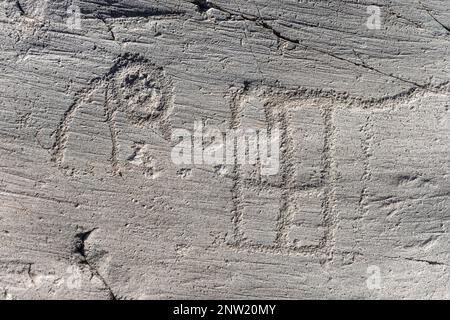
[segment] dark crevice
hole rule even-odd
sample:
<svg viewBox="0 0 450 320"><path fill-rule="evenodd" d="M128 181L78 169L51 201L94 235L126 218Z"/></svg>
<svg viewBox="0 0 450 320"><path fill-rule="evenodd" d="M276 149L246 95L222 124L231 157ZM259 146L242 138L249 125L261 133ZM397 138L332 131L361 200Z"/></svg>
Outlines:
<svg viewBox="0 0 450 320"><path fill-rule="evenodd" d="M32 275L32 267L33 263L29 263L28 265L27 272L27 276L28 276L30 280L33 285L36 285L34 279Z"/></svg>
<svg viewBox="0 0 450 320"><path fill-rule="evenodd" d="M192 0L191 3L197 6L197 10L201 13L203 13L207 11L212 8L212 7L211 3L207 0Z"/></svg>
<svg viewBox="0 0 450 320"><path fill-rule="evenodd" d="M449 27L445 25L441 22L428 10L426 10L429 16L441 26L449 33L450 33L450 27Z"/></svg>
<svg viewBox="0 0 450 320"><path fill-rule="evenodd" d="M96 228L86 232L79 233L75 235L75 248L74 253L78 254L81 256L81 260L83 261L87 261L86 257L85 248L85 242L88 238L92 232L96 230Z"/></svg>
<svg viewBox="0 0 450 320"><path fill-rule="evenodd" d="M106 281L96 268L91 264L87 258L86 254L85 243L88 238L97 227L86 232L82 232L75 235L75 244L74 253L77 257L78 263L82 265L86 265L91 273L92 276L96 276L103 284L109 294L110 300L117 300L116 296Z"/></svg>
<svg viewBox="0 0 450 320"><path fill-rule="evenodd" d="M26 15L26 13L21 4L20 1L16 1L16 3L15 4L21 15Z"/></svg>
<svg viewBox="0 0 450 320"><path fill-rule="evenodd" d="M102 21L108 30L109 34L110 32L111 40L116 41L116 37L114 31L113 33L112 27L106 20L105 18L100 16L101 17L97 17L98 19Z"/></svg>
<svg viewBox="0 0 450 320"><path fill-rule="evenodd" d="M408 258L404 258L407 260L417 262L421 262L426 263L431 265L435 265L446 266L446 264L441 262L435 261L433 261L422 259Z"/></svg>
<svg viewBox="0 0 450 320"><path fill-rule="evenodd" d="M432 10L427 7L420 1L419 2L419 3L423 9L431 18L448 32L450 33L450 27L449 27L445 25L441 22L432 14Z"/></svg>

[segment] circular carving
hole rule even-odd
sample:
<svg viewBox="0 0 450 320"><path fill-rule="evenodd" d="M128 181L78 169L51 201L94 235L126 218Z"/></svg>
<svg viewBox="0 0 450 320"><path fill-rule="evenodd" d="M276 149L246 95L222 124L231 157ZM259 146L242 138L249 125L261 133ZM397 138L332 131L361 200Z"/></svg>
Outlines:
<svg viewBox="0 0 450 320"><path fill-rule="evenodd" d="M125 66L118 72L114 78L112 89L113 96L119 105L118 109L126 113L134 123L141 124L150 121L164 120L167 116L171 97L172 87L172 83L164 74L163 70L149 63L139 63Z"/></svg>

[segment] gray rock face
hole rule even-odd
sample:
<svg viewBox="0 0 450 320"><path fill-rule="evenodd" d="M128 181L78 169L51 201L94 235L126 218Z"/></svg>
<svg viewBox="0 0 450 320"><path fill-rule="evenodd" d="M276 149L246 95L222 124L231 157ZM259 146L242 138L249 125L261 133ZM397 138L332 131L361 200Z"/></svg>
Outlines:
<svg viewBox="0 0 450 320"><path fill-rule="evenodd" d="M450 10L447 1L368 1L221 0L203 1L1 0L0 13L0 299L64 299L267 298L366 298L434 299L450 297L449 249L450 205L449 134L450 130L449 83Z"/></svg>

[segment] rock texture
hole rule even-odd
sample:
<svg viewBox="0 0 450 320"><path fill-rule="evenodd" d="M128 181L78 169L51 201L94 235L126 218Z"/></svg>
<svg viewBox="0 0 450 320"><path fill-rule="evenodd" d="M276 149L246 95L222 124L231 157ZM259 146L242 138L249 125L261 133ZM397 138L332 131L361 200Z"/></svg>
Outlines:
<svg viewBox="0 0 450 320"><path fill-rule="evenodd" d="M1 0L0 15L0 299L30 299L295 298L407 298L433 299L450 297L449 248L450 210L449 132L450 128L449 84L450 9L446 0L417 1L405 0L316 1L280 0L166 0L162 1L114 0ZM171 137L175 129L192 130L196 120L224 129L281 127L280 169L276 175L262 176L257 170L237 165L175 165L170 156L175 143ZM369 5L380 9L380 28L370 28Z"/></svg>

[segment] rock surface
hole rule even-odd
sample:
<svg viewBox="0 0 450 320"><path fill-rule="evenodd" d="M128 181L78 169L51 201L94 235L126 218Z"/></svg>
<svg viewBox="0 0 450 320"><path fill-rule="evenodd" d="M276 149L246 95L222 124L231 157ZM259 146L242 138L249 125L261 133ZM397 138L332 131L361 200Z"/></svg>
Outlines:
<svg viewBox="0 0 450 320"><path fill-rule="evenodd" d="M275 298L372 298L429 299L450 298L449 247L450 207L449 132L450 128L449 79L450 9L446 0L417 1L283 0L190 0L139 1L135 0L1 0L0 15L0 299L60 299ZM280 129L279 171L263 176L256 166L240 166L233 163L178 165L171 157L174 146L173 133L181 129L192 131L196 121L222 129Z"/></svg>

